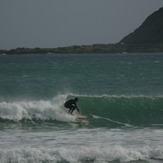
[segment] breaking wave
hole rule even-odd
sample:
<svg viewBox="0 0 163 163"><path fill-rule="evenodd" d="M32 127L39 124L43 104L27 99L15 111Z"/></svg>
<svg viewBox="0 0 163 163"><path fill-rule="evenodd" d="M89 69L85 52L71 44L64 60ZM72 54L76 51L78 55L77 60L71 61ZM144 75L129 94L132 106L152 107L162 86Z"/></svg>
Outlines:
<svg viewBox="0 0 163 163"><path fill-rule="evenodd" d="M31 101L11 102L0 102L0 122L6 123L11 122L9 123L16 122L22 122L24 123L28 121L38 122L37 121L42 122L49 121L53 123L58 122L75 122L75 116L68 115L66 109L64 109L63 105L66 99L68 99L77 96L79 97L79 106L81 109L82 114L88 116L91 124L95 127L104 127L111 124L118 125L153 125L158 124L163 125L163 97L153 97L139 96L135 97L117 96L98 96L76 95L59 95L50 100Z"/></svg>
<svg viewBox="0 0 163 163"><path fill-rule="evenodd" d="M16 149L12 149L0 150L1 163L10 163L8 162L20 163L24 162L25 163L33 162L38 163L55 163L64 162L62 163L73 162L79 163L92 162L96 163L99 162L124 162L135 161L143 160L147 161L152 160L163 160L163 148L161 147L154 148L147 146L148 147L136 148L126 148L122 146L95 147L94 146L90 147L84 147L80 146L76 151L76 148L70 147L68 148L62 147L50 149L49 148L47 149L43 147L38 149L39 148L31 148L31 147Z"/></svg>

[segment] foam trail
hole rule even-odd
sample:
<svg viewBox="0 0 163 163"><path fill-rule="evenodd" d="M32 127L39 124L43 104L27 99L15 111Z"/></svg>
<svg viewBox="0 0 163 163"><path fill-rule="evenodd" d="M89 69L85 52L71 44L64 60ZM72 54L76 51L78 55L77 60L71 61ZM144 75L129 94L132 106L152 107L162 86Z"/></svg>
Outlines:
<svg viewBox="0 0 163 163"><path fill-rule="evenodd" d="M111 119L99 116L91 114L90 114L93 118L98 119L102 119L107 120L114 123L124 125L128 127L129 127L133 126L126 123L124 123L117 121L111 120Z"/></svg>

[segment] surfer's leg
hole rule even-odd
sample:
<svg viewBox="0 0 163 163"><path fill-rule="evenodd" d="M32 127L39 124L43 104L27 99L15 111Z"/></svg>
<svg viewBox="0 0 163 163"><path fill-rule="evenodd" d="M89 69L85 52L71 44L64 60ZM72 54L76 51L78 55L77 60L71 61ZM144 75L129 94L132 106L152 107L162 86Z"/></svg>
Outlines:
<svg viewBox="0 0 163 163"><path fill-rule="evenodd" d="M70 108L68 113L72 114L72 113L74 110L74 108Z"/></svg>
<svg viewBox="0 0 163 163"><path fill-rule="evenodd" d="M70 113L72 114L75 109L75 107L74 105L71 109Z"/></svg>
<svg viewBox="0 0 163 163"><path fill-rule="evenodd" d="M72 114L75 109L73 108L70 113Z"/></svg>
<svg viewBox="0 0 163 163"><path fill-rule="evenodd" d="M69 109L68 113L70 113L71 109L71 106L67 105L65 105L63 106L67 109Z"/></svg>
<svg viewBox="0 0 163 163"><path fill-rule="evenodd" d="M68 112L69 114L71 110L71 107Z"/></svg>
<svg viewBox="0 0 163 163"><path fill-rule="evenodd" d="M68 113L72 114L73 110L74 110L72 106L71 109L70 107Z"/></svg>

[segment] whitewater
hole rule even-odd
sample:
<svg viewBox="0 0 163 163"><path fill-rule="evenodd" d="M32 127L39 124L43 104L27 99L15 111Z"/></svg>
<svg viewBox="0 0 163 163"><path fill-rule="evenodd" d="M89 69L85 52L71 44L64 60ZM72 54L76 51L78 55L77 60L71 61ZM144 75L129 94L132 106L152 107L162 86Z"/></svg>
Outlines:
<svg viewBox="0 0 163 163"><path fill-rule="evenodd" d="M47 54L3 55L0 56L0 163L100 163L162 163L163 161L163 58L163 53L129 53L127 54ZM87 116L87 119L82 120L76 119L77 111L72 115L68 114L67 110L64 106L64 101L78 96L79 100L78 105L81 110L81 114Z"/></svg>

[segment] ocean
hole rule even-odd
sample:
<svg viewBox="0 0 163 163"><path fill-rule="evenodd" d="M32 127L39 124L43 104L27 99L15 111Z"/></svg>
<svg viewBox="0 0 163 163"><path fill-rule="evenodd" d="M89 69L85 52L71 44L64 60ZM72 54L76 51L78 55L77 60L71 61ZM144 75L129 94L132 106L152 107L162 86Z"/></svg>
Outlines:
<svg viewBox="0 0 163 163"><path fill-rule="evenodd" d="M163 53L132 53L110 54L98 54L37 54L15 55L0 55L0 163L127 163L163 163ZM67 114L68 110L63 106L65 101L77 97L79 98L78 105L83 115L88 117L85 119L76 119L77 111L73 115Z"/></svg>

